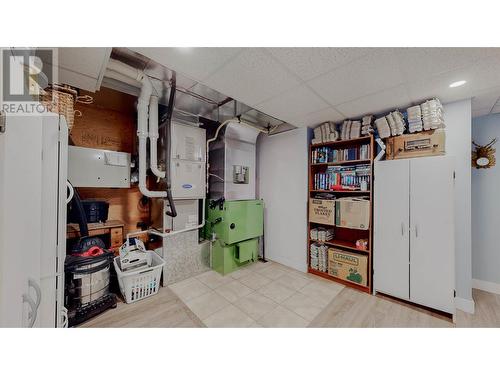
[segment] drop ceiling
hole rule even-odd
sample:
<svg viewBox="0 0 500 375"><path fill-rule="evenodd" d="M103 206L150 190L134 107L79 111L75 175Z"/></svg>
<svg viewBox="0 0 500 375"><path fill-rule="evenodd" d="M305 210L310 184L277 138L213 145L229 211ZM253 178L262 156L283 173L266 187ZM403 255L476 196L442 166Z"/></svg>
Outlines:
<svg viewBox="0 0 500 375"><path fill-rule="evenodd" d="M191 79L267 114L296 126L311 126L327 120L336 121L358 117L370 113L381 113L396 108L403 108L431 97L439 97L443 104L472 97L472 111L473 117L500 112L500 48L132 48L138 53ZM451 89L448 84L459 80L467 80L466 85Z"/></svg>

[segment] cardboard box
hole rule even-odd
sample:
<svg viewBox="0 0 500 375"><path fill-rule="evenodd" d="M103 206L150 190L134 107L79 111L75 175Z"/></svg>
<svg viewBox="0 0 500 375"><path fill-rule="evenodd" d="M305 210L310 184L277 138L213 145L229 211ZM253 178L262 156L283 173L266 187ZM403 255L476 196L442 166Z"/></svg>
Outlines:
<svg viewBox="0 0 500 375"><path fill-rule="evenodd" d="M336 200L336 215L335 224L340 227L365 230L369 229L370 221L370 201L359 198L341 198Z"/></svg>
<svg viewBox="0 0 500 375"><path fill-rule="evenodd" d="M399 159L416 157L437 156L445 154L445 129L437 129L435 130L426 131L410 134L404 134L399 136L388 138L386 144L386 159Z"/></svg>
<svg viewBox="0 0 500 375"><path fill-rule="evenodd" d="M309 221L316 223L330 225L335 225L335 200L319 199L310 198L309 205Z"/></svg>
<svg viewBox="0 0 500 375"><path fill-rule="evenodd" d="M358 254L337 249L331 248L329 251L328 257L329 261L328 272L332 276L358 284L364 286L368 286L367 270L368 272L368 257L365 255Z"/></svg>

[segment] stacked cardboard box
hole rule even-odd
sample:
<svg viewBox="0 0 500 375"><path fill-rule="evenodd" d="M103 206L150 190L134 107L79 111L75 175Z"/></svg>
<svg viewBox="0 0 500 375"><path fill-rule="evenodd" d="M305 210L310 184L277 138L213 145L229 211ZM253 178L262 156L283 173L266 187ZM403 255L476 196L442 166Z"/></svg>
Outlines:
<svg viewBox="0 0 500 375"><path fill-rule="evenodd" d="M327 199L319 199L311 198L309 202L309 218L310 222L321 224L330 225L335 225L335 200Z"/></svg>
<svg viewBox="0 0 500 375"><path fill-rule="evenodd" d="M332 276L358 284L364 286L368 286L368 281L367 277L368 273L368 257L365 255L358 254L341 250L332 247L328 252L329 263L328 266L328 273Z"/></svg>
<svg viewBox="0 0 500 375"><path fill-rule="evenodd" d="M370 201L362 198L350 198L340 198L336 200L335 211L335 225L341 227L365 230L369 228L370 222Z"/></svg>

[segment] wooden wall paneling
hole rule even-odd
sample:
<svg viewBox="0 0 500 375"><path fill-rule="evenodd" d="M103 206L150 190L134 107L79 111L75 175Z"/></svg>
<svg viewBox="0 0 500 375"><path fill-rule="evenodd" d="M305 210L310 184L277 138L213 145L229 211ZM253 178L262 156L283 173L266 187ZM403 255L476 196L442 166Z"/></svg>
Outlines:
<svg viewBox="0 0 500 375"><path fill-rule="evenodd" d="M82 95L88 94L94 97L94 103L90 104L77 103L74 108L81 112L81 116L75 116L75 123L70 135L70 144L77 146L132 153L136 153L136 126L135 97L112 90L104 88L96 93L81 92ZM149 222L149 208L142 206L140 202L142 195L136 185L129 189L95 188L78 188L82 199L94 198L104 200L109 203L109 220L121 220L125 225L124 229L126 233L139 230L137 222Z"/></svg>

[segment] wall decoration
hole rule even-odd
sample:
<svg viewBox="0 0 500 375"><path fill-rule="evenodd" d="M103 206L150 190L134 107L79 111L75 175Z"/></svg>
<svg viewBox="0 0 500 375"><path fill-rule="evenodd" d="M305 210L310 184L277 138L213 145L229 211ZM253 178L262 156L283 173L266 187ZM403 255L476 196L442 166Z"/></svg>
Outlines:
<svg viewBox="0 0 500 375"><path fill-rule="evenodd" d="M495 138L485 146L482 146L473 141L472 140L472 144L476 147L472 152L472 166L478 169L490 168L494 166L496 162L495 155L495 148L491 147L496 143L497 139Z"/></svg>

